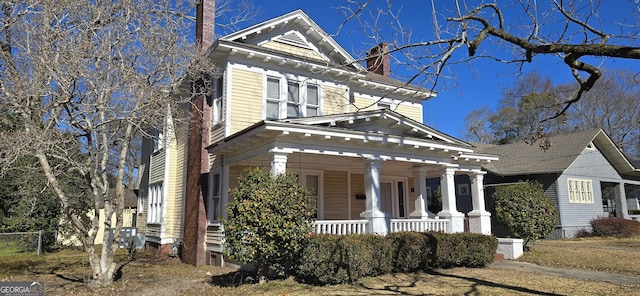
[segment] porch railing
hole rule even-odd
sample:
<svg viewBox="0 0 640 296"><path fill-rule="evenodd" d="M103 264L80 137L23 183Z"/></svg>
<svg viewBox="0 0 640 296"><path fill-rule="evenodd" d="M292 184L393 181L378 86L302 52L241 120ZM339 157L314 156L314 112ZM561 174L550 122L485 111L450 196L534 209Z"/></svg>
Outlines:
<svg viewBox="0 0 640 296"><path fill-rule="evenodd" d="M361 234L366 232L366 225L368 222L368 220L319 220L314 222L315 233L320 234L336 234L340 235L353 234Z"/></svg>
<svg viewBox="0 0 640 296"><path fill-rule="evenodd" d="M448 220L444 219L390 219L390 232L410 231L421 232L433 231L436 232L446 232L447 228Z"/></svg>

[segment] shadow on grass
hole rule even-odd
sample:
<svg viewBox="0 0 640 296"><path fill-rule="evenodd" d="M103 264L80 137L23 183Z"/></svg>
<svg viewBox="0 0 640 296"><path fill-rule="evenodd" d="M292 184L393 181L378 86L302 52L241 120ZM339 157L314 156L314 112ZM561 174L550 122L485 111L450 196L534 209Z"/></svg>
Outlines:
<svg viewBox="0 0 640 296"><path fill-rule="evenodd" d="M427 274L440 277L464 280L472 283L470 290L460 295L478 295L482 292L477 288L482 287L488 287L502 289L510 293L517 294L546 295L560 295L517 286L503 284L475 278L456 275L447 274L432 270L424 272ZM418 283L425 280L417 273L412 275L411 280L407 281L404 277L403 281L396 284L390 284L379 287L371 287L361 283L355 283L358 287L369 291L373 294L386 294L390 291L392 294L413 295L430 295L419 292L412 293L406 290L410 288L416 287Z"/></svg>
<svg viewBox="0 0 640 296"><path fill-rule="evenodd" d="M238 287L244 284L253 284L259 282L255 275L255 273L241 270L231 272L224 274L212 276L212 277L208 284L221 287Z"/></svg>

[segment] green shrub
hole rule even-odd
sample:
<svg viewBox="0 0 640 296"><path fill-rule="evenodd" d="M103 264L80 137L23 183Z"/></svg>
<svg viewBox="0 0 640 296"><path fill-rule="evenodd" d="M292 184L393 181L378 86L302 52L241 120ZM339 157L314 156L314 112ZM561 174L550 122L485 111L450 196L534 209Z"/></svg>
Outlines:
<svg viewBox="0 0 640 296"><path fill-rule="evenodd" d="M307 240L305 249L298 270L298 277L308 283L325 285L329 284L352 283L363 277L381 275L392 271L392 245L385 237L373 234L356 235L337 236L331 235L313 235Z"/></svg>
<svg viewBox="0 0 640 296"><path fill-rule="evenodd" d="M393 246L393 270L396 272L412 272L425 269L428 263L430 256L431 249L429 243L428 237L418 232L397 232L388 234L387 237Z"/></svg>
<svg viewBox="0 0 640 296"><path fill-rule="evenodd" d="M546 237L555 227L557 223L558 215L557 207L553 204L545 194L541 185L534 182L520 182L516 184L499 187L493 195L496 217L497 221L504 225L513 235L524 240L525 247L529 241L534 241Z"/></svg>
<svg viewBox="0 0 640 296"><path fill-rule="evenodd" d="M595 236L603 236L626 237L631 237L640 235L640 222L634 220L630 220L622 218L598 218L600 219L595 219L590 222L592 229L592 234Z"/></svg>
<svg viewBox="0 0 640 296"><path fill-rule="evenodd" d="M305 243L305 247L302 253L300 264L297 271L299 278L303 281L312 284L336 284L348 282L347 272L344 268L340 268L341 264L341 253L338 249L338 240L342 237L337 235L322 235L313 235L309 237Z"/></svg>
<svg viewBox="0 0 640 296"><path fill-rule="evenodd" d="M225 233L225 251L230 257L243 263L255 262L258 276L265 276L271 271L275 271L278 275L283 276L291 273L298 264L306 237L312 230L310 221L314 210L308 205L310 193L300 186L297 178L292 175L282 175L272 178L269 173L259 169L253 169L246 172L244 177L239 180L238 187L232 190L233 201L227 204L228 218L224 223Z"/></svg>
<svg viewBox="0 0 640 296"><path fill-rule="evenodd" d="M498 243L497 238L480 234L464 233L447 234L443 233L430 232L425 234L428 238L428 243L432 252L427 269L436 268L471 267L482 267L491 263L495 257Z"/></svg>

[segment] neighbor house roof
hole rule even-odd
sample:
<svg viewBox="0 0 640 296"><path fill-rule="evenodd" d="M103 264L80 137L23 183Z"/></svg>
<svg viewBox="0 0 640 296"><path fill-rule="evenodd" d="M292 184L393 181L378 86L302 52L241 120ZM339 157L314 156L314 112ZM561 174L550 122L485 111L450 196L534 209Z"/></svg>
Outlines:
<svg viewBox="0 0 640 296"><path fill-rule="evenodd" d="M551 148L543 149L537 144L528 144L523 141L505 145L476 145L479 152L497 155L501 161L488 163L483 165L485 169L495 174L504 176L552 173L559 173L567 169L590 143L594 144L597 148L619 172L639 174L640 172L622 153L604 131L600 130L585 131L570 133L549 137Z"/></svg>

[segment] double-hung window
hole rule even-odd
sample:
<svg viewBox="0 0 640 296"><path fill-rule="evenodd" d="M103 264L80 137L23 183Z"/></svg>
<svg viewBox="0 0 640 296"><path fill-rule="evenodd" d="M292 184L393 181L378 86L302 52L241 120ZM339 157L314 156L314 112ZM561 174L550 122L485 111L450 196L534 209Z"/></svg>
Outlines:
<svg viewBox="0 0 640 296"><path fill-rule="evenodd" d="M208 206L207 213L208 211L208 217L209 223L216 222L219 218L221 214L221 206L220 202L221 188L221 174L218 172L212 173L210 183L211 189Z"/></svg>
<svg viewBox="0 0 640 296"><path fill-rule="evenodd" d="M213 125L221 123L224 119L223 106L224 97L223 93L224 85L223 75L213 80L213 90L211 94L212 96L212 119L211 121Z"/></svg>
<svg viewBox="0 0 640 296"><path fill-rule="evenodd" d="M568 184L569 202L572 203L594 203L593 190L592 181L583 179L573 179L571 178L567 180Z"/></svg>
<svg viewBox="0 0 640 296"><path fill-rule="evenodd" d="M149 192L148 196L149 200L149 209L147 215L147 222L151 224L157 224L161 222L162 216L163 189L161 184L157 184L159 185L154 185L149 187Z"/></svg>
<svg viewBox="0 0 640 296"><path fill-rule="evenodd" d="M319 86L308 82L301 82L295 79L290 79L283 77L278 77L268 76L266 82L266 119L274 119L295 118L321 115Z"/></svg>

